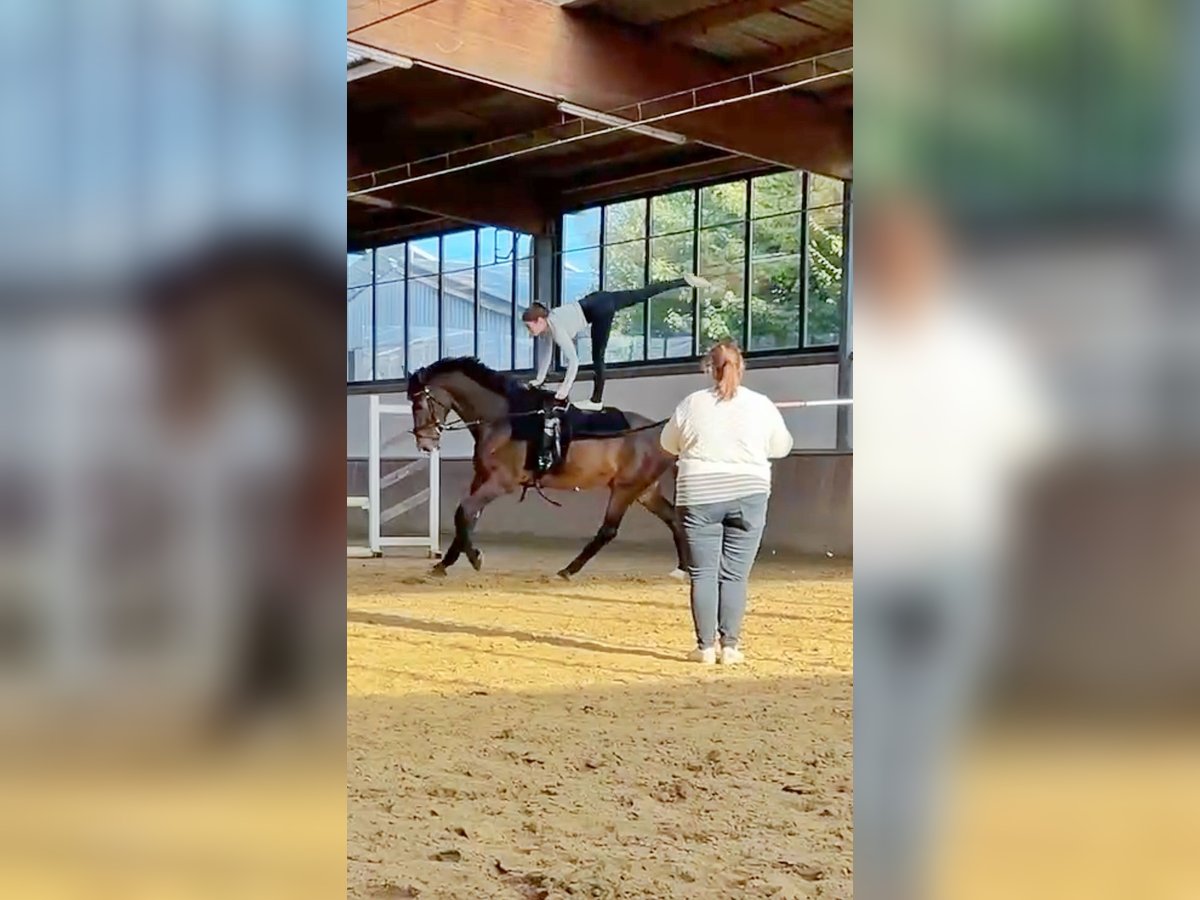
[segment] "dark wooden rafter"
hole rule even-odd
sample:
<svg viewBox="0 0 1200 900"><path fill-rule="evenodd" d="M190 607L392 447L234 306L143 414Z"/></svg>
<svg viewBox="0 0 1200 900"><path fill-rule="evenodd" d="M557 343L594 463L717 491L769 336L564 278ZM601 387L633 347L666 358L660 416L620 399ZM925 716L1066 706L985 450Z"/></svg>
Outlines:
<svg viewBox="0 0 1200 900"><path fill-rule="evenodd" d="M705 7L683 15L657 23L654 29L655 34L662 39L669 41L679 41L715 29L735 24L751 17L790 5L799 5L796 1L790 4L785 0L732 0L717 5Z"/></svg>
<svg viewBox="0 0 1200 900"><path fill-rule="evenodd" d="M348 0L348 34L352 36L357 32L378 24L397 18L438 0Z"/></svg>
<svg viewBox="0 0 1200 900"><path fill-rule="evenodd" d="M831 54L841 50L850 50L853 46L854 35L851 31L828 34L812 38L794 46L773 50L768 53L739 59L737 65L741 73L752 73L825 54ZM834 63L839 68L851 59L850 53L830 57L827 63L818 62L819 69L832 69ZM780 70L782 75L789 70Z"/></svg>
<svg viewBox="0 0 1200 900"><path fill-rule="evenodd" d="M845 84L822 93L817 97L821 102L832 108L842 110L850 110L853 106L853 84Z"/></svg>
<svg viewBox="0 0 1200 900"><path fill-rule="evenodd" d="M461 222L453 219L434 216L418 211L406 211L406 213L386 216L377 216L367 220L350 222L348 246L351 250L360 249L451 230L462 226Z"/></svg>
<svg viewBox="0 0 1200 900"><path fill-rule="evenodd" d="M613 171L608 179L566 189L563 194L566 207L579 207L617 200L631 196L667 190L686 182L706 181L768 172L779 168L753 159L735 155L721 155L711 159L699 159L668 167L658 163L639 172L634 166L622 171Z"/></svg>
<svg viewBox="0 0 1200 900"><path fill-rule="evenodd" d="M420 211L467 223L496 225L532 234L546 234L553 216L553 205L545 200L537 186L511 178L501 180L468 173L460 173L455 175L423 180L372 195L393 202L397 207Z"/></svg>
<svg viewBox="0 0 1200 900"><path fill-rule="evenodd" d="M683 47L666 46L632 27L568 13L541 0L440 0L377 24L355 35L359 42L475 77L481 77L548 98L559 98L598 110L612 110L677 91L699 87L730 77L731 68ZM851 137L848 125L810 97L788 93L739 102L664 121L661 127L725 150L787 166L848 178L851 168ZM745 86L720 94L745 94ZM384 0L375 7L382 13L390 4ZM779 123L779 127L762 128L763 121Z"/></svg>
<svg viewBox="0 0 1200 900"><path fill-rule="evenodd" d="M617 141L595 148L595 152L577 153L555 160L547 160L547 164L539 168L539 176L554 180L576 177L584 173L624 164L631 161L643 161L649 159L660 159L684 148L679 146L658 142L651 139L634 136L628 139ZM683 145L683 147L695 147L700 145Z"/></svg>

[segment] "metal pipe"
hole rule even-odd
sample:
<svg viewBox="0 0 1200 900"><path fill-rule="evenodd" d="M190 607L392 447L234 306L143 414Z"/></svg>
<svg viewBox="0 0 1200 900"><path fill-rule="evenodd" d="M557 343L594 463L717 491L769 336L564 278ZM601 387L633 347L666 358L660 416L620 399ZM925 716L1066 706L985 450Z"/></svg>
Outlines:
<svg viewBox="0 0 1200 900"><path fill-rule="evenodd" d="M414 67L414 60L408 57L403 56L365 44L354 41L348 41L348 48L350 52L367 59L393 67L408 69ZM351 67L348 71L354 71Z"/></svg>
<svg viewBox="0 0 1200 900"><path fill-rule="evenodd" d="M683 144L689 142L687 137L677 133L642 125L639 120L633 120L617 115L598 111L576 104L564 101L557 104L558 111L570 115L609 125L629 125L631 131L666 142L676 144Z"/></svg>
<svg viewBox="0 0 1200 900"><path fill-rule="evenodd" d="M777 408L783 409L794 408L820 407L831 406L848 406L853 405L853 398L836 398L834 399L824 399L804 401L791 401L776 403Z"/></svg>

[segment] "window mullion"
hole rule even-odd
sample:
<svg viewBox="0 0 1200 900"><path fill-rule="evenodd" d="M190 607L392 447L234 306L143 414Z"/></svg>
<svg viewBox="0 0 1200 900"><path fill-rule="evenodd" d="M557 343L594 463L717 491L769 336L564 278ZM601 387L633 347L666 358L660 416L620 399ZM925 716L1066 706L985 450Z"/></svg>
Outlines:
<svg viewBox="0 0 1200 900"><path fill-rule="evenodd" d="M371 249L371 294L370 312L371 320L371 343L369 355L370 363L370 381L376 380L377 372L376 356L377 352L377 314L376 307L378 302L377 287L377 274L376 269L378 253L376 249Z"/></svg>
<svg viewBox="0 0 1200 900"><path fill-rule="evenodd" d="M693 246L692 263L692 272L700 275L700 196L698 188L692 188L693 210L692 241ZM693 315L692 338L692 358L699 357L701 318L699 291L694 287L690 289L692 297Z"/></svg>
<svg viewBox="0 0 1200 900"><path fill-rule="evenodd" d="M520 263L516 256L519 240L514 233L514 246L513 259L510 266L510 308L511 312L510 321L510 358L509 369L515 372L518 368L516 355L518 278L518 267Z"/></svg>
<svg viewBox="0 0 1200 900"><path fill-rule="evenodd" d="M443 358L445 354L444 339L443 291L444 265L444 236L438 235L438 254L435 298L436 340L438 358Z"/></svg>
<svg viewBox="0 0 1200 900"><path fill-rule="evenodd" d="M473 325L473 351L476 358L480 356L479 338L481 318L480 261L480 249L479 230L477 227L474 231L473 287L474 320Z"/></svg>
<svg viewBox="0 0 1200 900"><path fill-rule="evenodd" d="M751 179L746 179L745 184L745 199L743 229L743 247L744 251L743 266L743 320L740 346L747 351L749 347L750 320L751 270Z"/></svg>
<svg viewBox="0 0 1200 900"><path fill-rule="evenodd" d="M606 244L605 246L607 214L607 205L602 205L600 211L598 262L598 286L601 291L607 289L605 271ZM594 344L591 348L591 364L594 370L596 363Z"/></svg>
<svg viewBox="0 0 1200 900"><path fill-rule="evenodd" d="M809 342L809 330L808 311L810 262L808 240L808 229L810 176L808 172L804 172L802 179L802 192L800 236L801 258L800 277L801 281L800 290L800 349L807 347Z"/></svg>
<svg viewBox="0 0 1200 900"><path fill-rule="evenodd" d="M648 286L650 282L649 213L650 197L644 199L643 222L643 286ZM644 302L643 329L643 362L649 361L651 310L649 299Z"/></svg>

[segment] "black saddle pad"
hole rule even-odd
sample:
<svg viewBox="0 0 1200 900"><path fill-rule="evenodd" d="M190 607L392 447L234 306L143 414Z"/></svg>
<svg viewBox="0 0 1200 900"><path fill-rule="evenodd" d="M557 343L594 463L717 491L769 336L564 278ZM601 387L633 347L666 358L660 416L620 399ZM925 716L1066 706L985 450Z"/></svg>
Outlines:
<svg viewBox="0 0 1200 900"><path fill-rule="evenodd" d="M595 411L581 410L574 407L556 407L555 411L559 418L559 455L548 471L554 471L566 456L571 443L577 439L600 438L621 433L630 427L628 419L622 411L610 407ZM545 416L552 413L544 406L541 414L513 417L512 422L514 439L528 441L526 468L533 472L538 472L538 456L543 451Z"/></svg>
<svg viewBox="0 0 1200 900"><path fill-rule="evenodd" d="M607 407L597 411L581 410L573 406L567 406L561 416L564 443L575 437L603 436L623 431L631 427L625 413L618 409ZM514 414L510 420L514 440L534 441L540 443L544 422L542 411L554 405L549 399L522 397L519 405L514 404Z"/></svg>
<svg viewBox="0 0 1200 900"><path fill-rule="evenodd" d="M606 407L596 411L582 410L573 406L568 409L566 416L568 434L575 439L605 435L627 430L630 425L625 413L618 409Z"/></svg>

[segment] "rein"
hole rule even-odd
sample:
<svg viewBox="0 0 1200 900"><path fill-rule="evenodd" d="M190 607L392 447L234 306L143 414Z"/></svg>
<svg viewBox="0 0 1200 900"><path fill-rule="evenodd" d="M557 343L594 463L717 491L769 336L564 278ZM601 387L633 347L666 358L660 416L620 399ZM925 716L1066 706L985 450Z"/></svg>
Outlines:
<svg viewBox="0 0 1200 900"><path fill-rule="evenodd" d="M501 418L489 419L461 420L457 422L448 422L450 415L455 412L452 406L443 402L433 395L429 388L425 387L421 393L434 409L433 421L425 425L411 429L412 435L417 436L424 430L434 428L439 435L445 432L466 430L479 425L495 424L502 421L544 414L544 410L540 409L508 414ZM617 438L662 426L669 422L669 417L655 422L617 431L591 434L584 432L576 432L573 436L575 440L584 439L599 440ZM439 419L438 410L444 411L444 417Z"/></svg>

